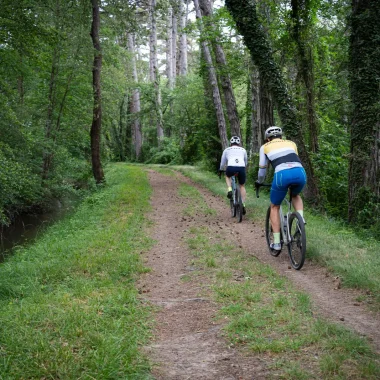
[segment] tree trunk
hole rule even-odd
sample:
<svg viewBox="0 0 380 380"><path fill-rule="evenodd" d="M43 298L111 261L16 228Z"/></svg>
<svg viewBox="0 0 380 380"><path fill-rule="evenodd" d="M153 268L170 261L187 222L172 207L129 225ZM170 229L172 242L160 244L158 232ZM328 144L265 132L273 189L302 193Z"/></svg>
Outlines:
<svg viewBox="0 0 380 380"><path fill-rule="evenodd" d="M102 60L102 54L99 36L100 22L100 16L98 0L92 0L92 11L93 17L92 21L91 34L94 50L94 59L92 72L93 76L93 91L94 97L93 118L90 135L91 139L92 168L94 177L97 184L98 184L104 181L104 174L101 163L100 154L101 128L101 119L102 115L101 100L101 84L100 80L101 76Z"/></svg>
<svg viewBox="0 0 380 380"><path fill-rule="evenodd" d="M132 117L133 142L135 149L135 157L138 161L141 153L142 143L142 132L140 118L140 112L141 108L140 101L140 93L137 87L132 91L132 98L130 104L130 110ZM132 77L135 84L138 85L138 78L136 62L135 50L134 37L132 34L128 34L128 48L132 55L132 59L131 63L132 65Z"/></svg>
<svg viewBox="0 0 380 380"><path fill-rule="evenodd" d="M351 140L349 174L348 218L350 222L356 222L361 211L371 215L376 212L375 205L380 203L380 115L379 111L380 97L379 79L380 75L380 51L379 47L380 25L380 2L376 0L352 0L351 36L350 41L350 54L349 58L350 66L350 88L353 107L350 134ZM367 226L372 222L367 220Z"/></svg>
<svg viewBox="0 0 380 380"><path fill-rule="evenodd" d="M204 58L206 62L208 72L209 80L210 85L212 89L213 98L213 102L215 110L218 123L219 136L221 141L222 147L224 149L229 146L227 137L226 126L220 94L218 84L215 68L214 68L208 44L205 40L201 40L201 46ZM199 22L200 33L202 34L202 29L201 18L202 18L198 2L198 0L193 0L196 12L196 16Z"/></svg>
<svg viewBox="0 0 380 380"><path fill-rule="evenodd" d="M173 81L175 82L177 74L177 23L177 13L176 8L173 9L172 18L172 65Z"/></svg>
<svg viewBox="0 0 380 380"><path fill-rule="evenodd" d="M179 28L180 28L179 51L179 75L183 76L187 74L187 65L188 67L187 58L187 36L185 30L187 19L187 12L185 8L184 7L183 0L179 0L179 7L180 11L179 18L180 23Z"/></svg>
<svg viewBox="0 0 380 380"><path fill-rule="evenodd" d="M168 81L168 85L169 89L173 89L174 87L173 72L172 64L173 64L172 58L173 54L173 40L172 42L173 36L173 9L169 7L168 13L168 17L167 38L167 42L166 63L167 63L166 70Z"/></svg>
<svg viewBox="0 0 380 380"><path fill-rule="evenodd" d="M315 108L314 73L312 54L312 50L309 45L311 43L307 39L310 27L311 10L309 1L301 0L291 0L292 10L292 18L293 22L292 35L297 45L300 64L300 68L304 85L306 90L306 99L307 117L309 129L309 147L312 152L318 152L319 148L318 139L318 130L316 113Z"/></svg>
<svg viewBox="0 0 380 380"><path fill-rule="evenodd" d="M251 75L251 94L252 104L251 108L253 113L251 118L252 122L251 126L252 128L252 153L258 153L262 144L265 142L265 130L269 127L274 125L274 120L273 103L264 82L260 80L259 73L256 69Z"/></svg>
<svg viewBox="0 0 380 380"><path fill-rule="evenodd" d="M215 39L212 39L212 44L215 55L215 59L217 64L220 81L224 96L231 131L231 135L236 135L241 137L240 122L237 110L236 102L229 73L228 72L228 67L223 48L219 42L219 38L215 36ZM209 0L199 0L199 5L202 11L202 15L207 17L210 30L218 37L217 29L212 19L212 6Z"/></svg>
<svg viewBox="0 0 380 380"><path fill-rule="evenodd" d="M257 17L256 5L256 1L226 0L226 5L236 23L238 30L243 37L246 45L251 53L252 59L259 70L260 77L267 85L280 117L286 136L294 141L298 145L299 154L308 175L308 182L304 192L306 198L313 202L320 202L320 196L313 168L303 139L302 130L299 122L298 122L294 104L288 93L287 89L280 70L273 58L273 55L266 35Z"/></svg>

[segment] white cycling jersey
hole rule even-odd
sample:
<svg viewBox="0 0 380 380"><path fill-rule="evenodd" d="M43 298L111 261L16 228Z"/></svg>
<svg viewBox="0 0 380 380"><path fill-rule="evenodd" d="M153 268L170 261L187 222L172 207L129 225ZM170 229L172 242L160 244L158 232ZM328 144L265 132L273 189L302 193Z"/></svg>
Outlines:
<svg viewBox="0 0 380 380"><path fill-rule="evenodd" d="M247 153L245 149L239 146L234 145L225 149L222 156L220 166L220 170L224 170L225 166L246 167L247 165Z"/></svg>

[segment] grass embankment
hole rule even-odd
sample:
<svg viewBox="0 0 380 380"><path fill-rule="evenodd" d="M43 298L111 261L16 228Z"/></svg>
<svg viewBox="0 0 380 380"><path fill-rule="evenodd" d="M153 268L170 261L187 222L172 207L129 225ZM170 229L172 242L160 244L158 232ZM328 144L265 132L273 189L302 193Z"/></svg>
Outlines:
<svg viewBox="0 0 380 380"><path fill-rule="evenodd" d="M380 310L380 242L373 239L365 240L356 235L354 230L347 227L336 221L330 219L325 216L308 211L306 206L305 215L307 222L307 260L314 260L325 266L342 280L342 285L363 290L363 297L357 301L366 301L374 310ZM226 188L224 179L220 180L216 175L201 171L193 167L175 167L175 168L206 187L216 194L225 196ZM259 200L256 196L255 191L252 185L247 187L247 217L262 223L263 227L269 200L268 193L261 191Z"/></svg>
<svg viewBox="0 0 380 380"><path fill-rule="evenodd" d="M211 279L211 289L215 299L221 306L218 316L227 322L224 332L226 337L231 343L257 355L269 370L268 378L299 379L375 379L380 378L380 366L378 357L369 346L366 340L342 327L314 317L309 298L306 294L296 291L287 279L278 275L268 265L264 265L255 258L246 254L221 236L212 232L206 227L190 228L187 242L194 255L193 265L198 268L203 278L206 271ZM200 193L192 186L182 185L178 194L194 201L184 210L185 215L212 214L212 212L201 199ZM209 185L214 186L214 180L206 179ZM194 173L203 178L203 173ZM190 276L197 276L197 272L193 272ZM183 277L185 282L189 277Z"/></svg>
<svg viewBox="0 0 380 380"><path fill-rule="evenodd" d="M0 265L0 379L146 379L150 370L148 363L139 351L138 347L149 339L149 309L138 301L135 280L139 274L147 270L142 263L139 254L153 243L146 237L144 213L149 209L150 189L146 174L138 168L119 164L111 167L107 172L107 185L84 201L73 216L54 225L34 244L29 247L18 249L13 256Z"/></svg>

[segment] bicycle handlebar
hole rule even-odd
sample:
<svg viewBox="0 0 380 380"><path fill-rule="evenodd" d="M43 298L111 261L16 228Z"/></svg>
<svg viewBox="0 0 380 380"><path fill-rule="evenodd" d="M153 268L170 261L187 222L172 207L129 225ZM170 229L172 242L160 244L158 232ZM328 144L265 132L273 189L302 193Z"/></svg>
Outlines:
<svg viewBox="0 0 380 380"><path fill-rule="evenodd" d="M265 183L260 183L262 184L255 183L256 191L256 195L258 199L259 197L259 193L260 187L271 187L271 184Z"/></svg>

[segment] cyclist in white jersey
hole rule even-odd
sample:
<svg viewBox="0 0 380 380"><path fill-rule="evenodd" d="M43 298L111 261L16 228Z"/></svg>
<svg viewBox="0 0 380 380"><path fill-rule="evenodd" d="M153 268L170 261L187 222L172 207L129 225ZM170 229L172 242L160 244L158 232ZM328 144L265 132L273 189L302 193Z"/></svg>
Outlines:
<svg viewBox="0 0 380 380"><path fill-rule="evenodd" d="M268 142L261 146L260 151L259 168L257 184L263 183L265 178L267 168L270 162L275 171L270 193L271 207L271 212L270 217L272 225L274 238L274 243L271 244L271 248L277 250L281 250L280 237L280 219L279 212L280 204L287 194L290 184L292 189L292 203L296 211L303 217L303 203L302 199L299 195L305 185L307 180L305 171L299 158L296 144L289 140L282 140L282 128L275 126L271 126L265 132L265 137Z"/></svg>
<svg viewBox="0 0 380 380"><path fill-rule="evenodd" d="M226 165L227 166L225 174L226 174L225 178L228 189L227 197L230 199L232 198L232 194L231 177L237 173L238 173L238 181L240 188L242 198L243 206L243 214L246 214L245 204L246 196L245 182L246 180L247 153L245 149L240 146L240 138L237 136L232 136L230 140L231 146L224 150L222 155L219 172L219 177L222 171Z"/></svg>

